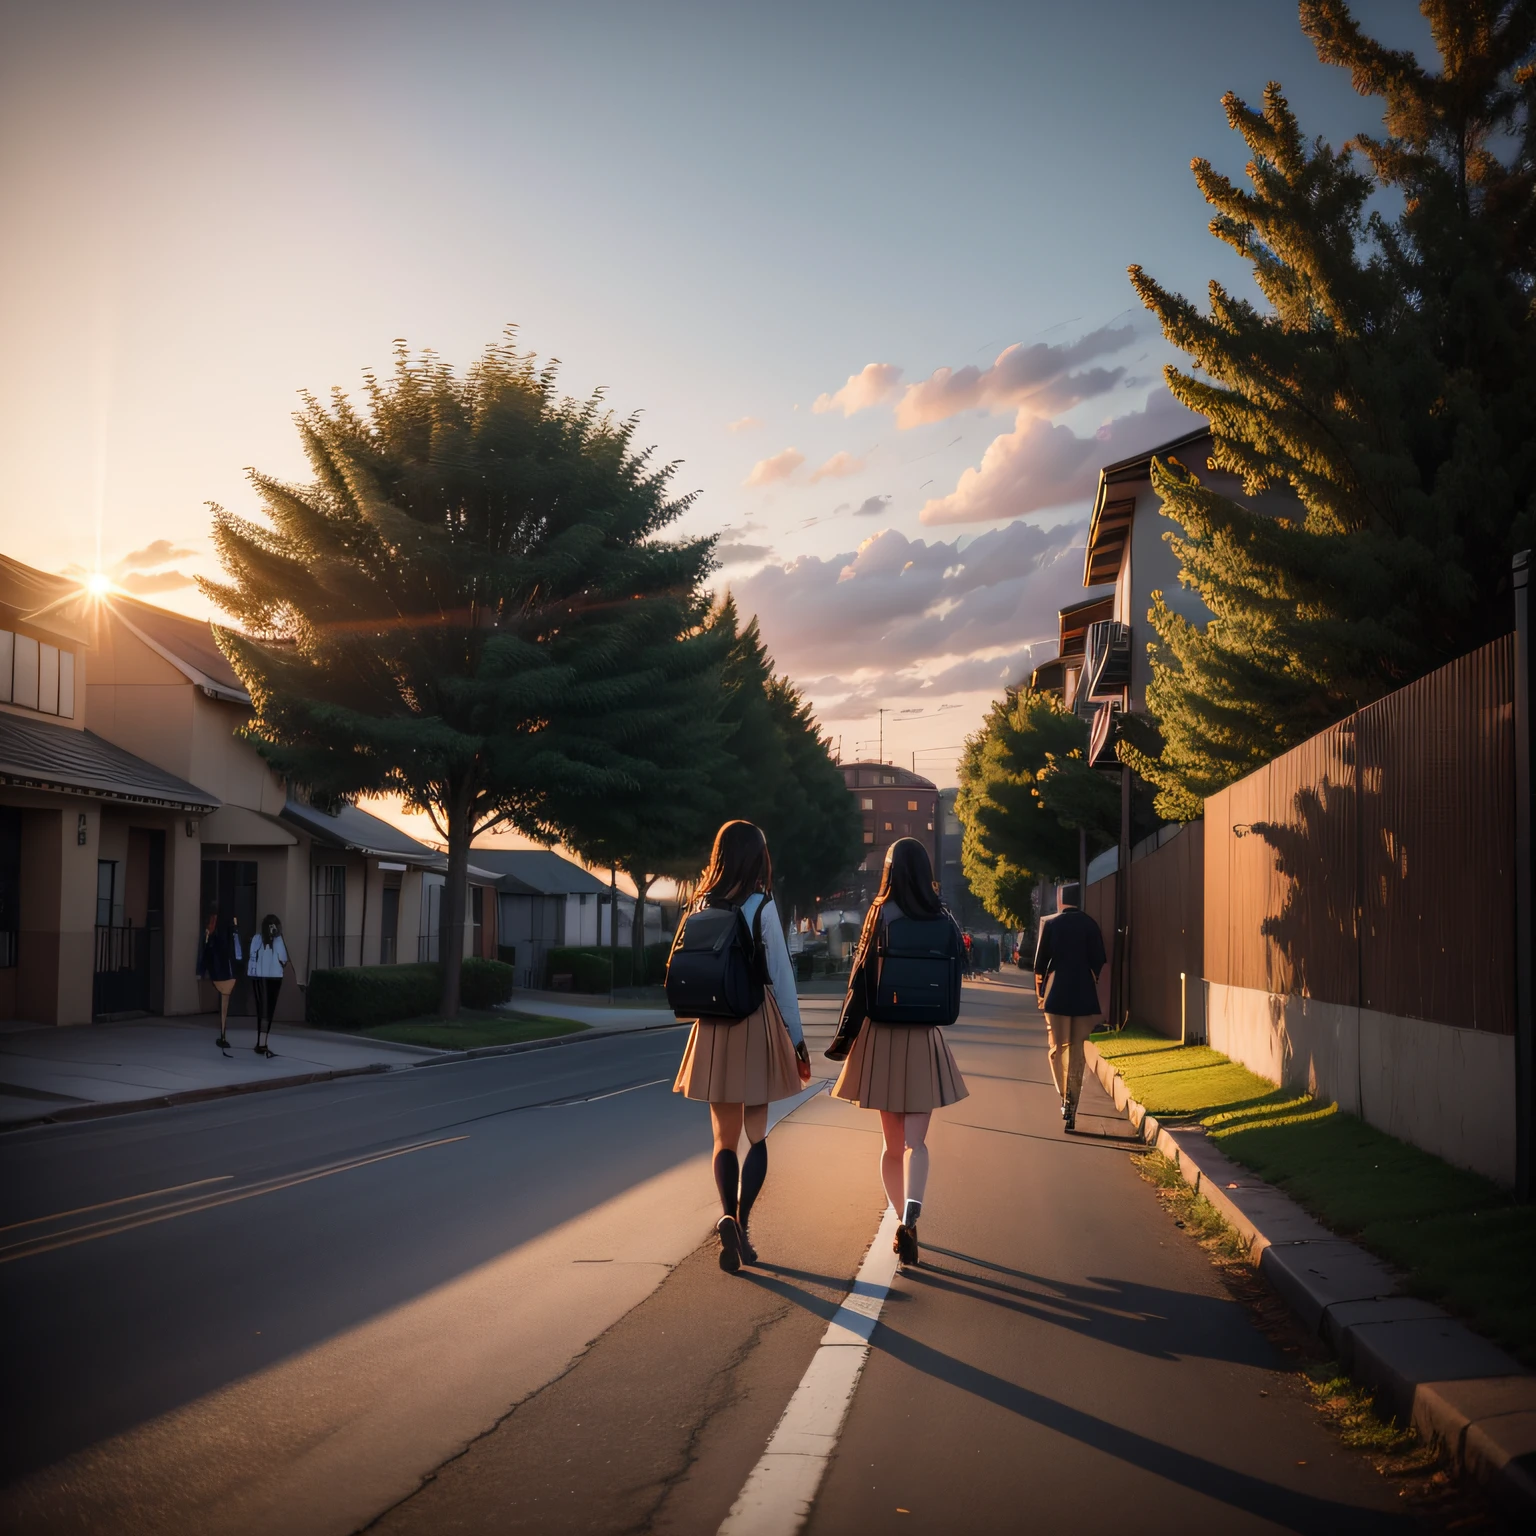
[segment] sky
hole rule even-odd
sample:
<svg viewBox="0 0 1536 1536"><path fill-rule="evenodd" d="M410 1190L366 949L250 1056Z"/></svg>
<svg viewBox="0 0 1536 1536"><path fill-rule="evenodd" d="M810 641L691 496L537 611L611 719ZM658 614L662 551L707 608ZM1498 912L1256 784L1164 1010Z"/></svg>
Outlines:
<svg viewBox="0 0 1536 1536"><path fill-rule="evenodd" d="M564 390L582 398L598 387L696 498L679 531L720 534L718 584L756 615L778 666L805 689L844 760L883 755L947 785L990 700L1054 650L1056 608L1080 595L1084 537L1098 466L1173 437L1193 421L1163 388L1161 368L1174 358L1125 280L1130 262L1194 297L1214 278L1248 293L1246 269L1206 231L1209 214L1188 172L1192 155L1240 176L1245 155L1219 104L1228 89L1253 102L1277 78L1308 131L1336 142L1379 126L1380 111L1316 58L1287 0L1015 0L1010 4L463 3L23 4L0 0L0 550L47 570L109 571L126 591L193 613L211 613L191 577L215 574L207 505L256 512L244 469L306 478L292 417L300 391L357 390L365 369L387 367L397 337L462 367L513 324L524 349L559 359ZM1361 0L1355 14L1385 42L1422 48L1428 32L1407 0Z"/></svg>

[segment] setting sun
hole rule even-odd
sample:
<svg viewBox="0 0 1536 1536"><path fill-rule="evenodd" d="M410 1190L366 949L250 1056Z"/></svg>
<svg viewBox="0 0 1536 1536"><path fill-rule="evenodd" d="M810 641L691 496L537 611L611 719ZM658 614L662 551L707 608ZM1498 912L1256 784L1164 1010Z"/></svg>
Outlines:
<svg viewBox="0 0 1536 1536"><path fill-rule="evenodd" d="M106 596L113 589L113 582L109 576L101 572L94 572L86 577L84 584L87 591L91 596L99 598Z"/></svg>

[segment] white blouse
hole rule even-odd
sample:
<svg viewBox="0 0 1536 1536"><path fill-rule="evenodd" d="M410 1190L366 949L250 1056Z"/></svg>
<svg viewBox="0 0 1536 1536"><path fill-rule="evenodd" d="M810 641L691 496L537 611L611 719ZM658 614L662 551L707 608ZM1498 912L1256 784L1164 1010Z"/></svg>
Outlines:
<svg viewBox="0 0 1536 1536"><path fill-rule="evenodd" d="M283 974L283 966L288 963L289 957L281 934L275 936L272 946L268 946L259 932L251 940L248 968L248 976L264 978L280 978Z"/></svg>
<svg viewBox="0 0 1536 1536"><path fill-rule="evenodd" d="M766 953L768 979L792 1041L796 1045L803 1043L803 1028L800 1013L793 966L781 924L773 902L758 892L748 897L740 909L750 928L758 908L762 904L760 929Z"/></svg>

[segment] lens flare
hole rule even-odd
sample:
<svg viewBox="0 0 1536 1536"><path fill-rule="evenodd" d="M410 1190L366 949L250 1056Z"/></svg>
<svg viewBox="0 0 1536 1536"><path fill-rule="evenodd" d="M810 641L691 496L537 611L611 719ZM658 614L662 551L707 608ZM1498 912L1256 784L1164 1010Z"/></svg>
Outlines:
<svg viewBox="0 0 1536 1536"><path fill-rule="evenodd" d="M91 596L98 598L104 597L110 593L113 587L113 582L109 576L101 572L94 572L87 576L84 584L87 591Z"/></svg>

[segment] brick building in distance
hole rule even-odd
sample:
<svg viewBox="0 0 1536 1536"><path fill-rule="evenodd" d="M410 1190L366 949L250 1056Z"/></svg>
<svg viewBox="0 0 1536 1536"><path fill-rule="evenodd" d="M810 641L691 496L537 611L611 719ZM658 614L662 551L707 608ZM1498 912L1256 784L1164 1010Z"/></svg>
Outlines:
<svg viewBox="0 0 1536 1536"><path fill-rule="evenodd" d="M937 872L941 868L939 845L939 790L930 780L886 762L856 762L840 764L846 785L857 801L862 820L864 856L856 872L856 884L865 903L874 896L887 848L901 836L914 836L926 845Z"/></svg>

